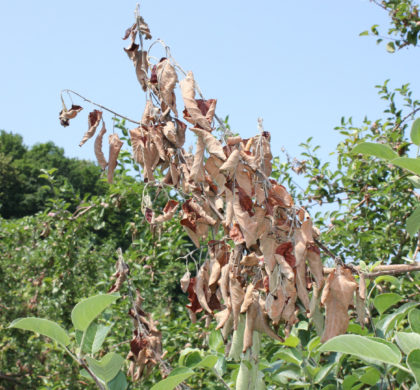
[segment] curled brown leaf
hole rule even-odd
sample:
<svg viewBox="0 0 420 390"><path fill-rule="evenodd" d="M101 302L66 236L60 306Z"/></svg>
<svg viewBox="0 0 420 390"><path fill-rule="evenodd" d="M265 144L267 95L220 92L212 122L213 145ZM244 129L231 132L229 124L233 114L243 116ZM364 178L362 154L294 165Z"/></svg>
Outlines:
<svg viewBox="0 0 420 390"><path fill-rule="evenodd" d="M89 126L88 130L84 135L80 143L79 144L80 147L84 145L84 144L88 139L92 138L102 118L102 112L98 110L93 110L95 111L90 112L88 118L88 126Z"/></svg>

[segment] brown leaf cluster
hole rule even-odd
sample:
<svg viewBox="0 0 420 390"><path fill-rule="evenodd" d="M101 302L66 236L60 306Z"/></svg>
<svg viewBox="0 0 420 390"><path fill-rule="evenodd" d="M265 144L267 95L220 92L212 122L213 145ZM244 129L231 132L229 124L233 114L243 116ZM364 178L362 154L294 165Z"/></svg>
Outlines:
<svg viewBox="0 0 420 390"><path fill-rule="evenodd" d="M161 333L157 328L157 322L153 320L150 314L145 313L142 309L142 302L143 300L138 289L136 295L135 308L130 310L130 315L133 319L134 323L134 328L133 337L130 343L130 349L127 358L130 362L127 375L131 376L133 381L137 381L148 376L154 367L159 364L162 358L162 337Z"/></svg>
<svg viewBox="0 0 420 390"><path fill-rule="evenodd" d="M188 294L190 318L195 321L200 312L207 321L214 316L225 338L238 330L239 324L246 323L242 341L243 352L252 347L253 331L264 333L276 340L282 340L277 330L283 324L282 335L287 336L292 326L298 322L299 310L310 319L324 307L326 316L322 341L345 332L349 321L348 309L354 302L354 293L358 289L356 305L359 320L364 322L364 287L362 279L359 287L348 269L340 267L325 280L320 252L315 239L319 234L306 211L295 205L291 196L283 185L270 177L272 168L271 136L269 132L261 130L260 134L248 139L225 134L219 139L214 126L216 99L204 100L191 71L178 83L184 104L183 119L191 125L190 129L196 136L195 152L187 152L184 147L187 125L179 119L175 92L178 84L177 68L172 58L163 58L155 65L149 66L150 60L135 42L138 24L127 30L125 38L131 37L132 43L125 51L133 61L139 82L148 95L140 126L130 131L133 159L142 166L144 181L161 188L167 187L178 190L184 199L180 205L174 200L169 201L162 212L156 216L150 204L145 209L146 220L152 225L162 223L173 218L178 210L181 224L197 248L207 247L207 258L199 265L196 275L192 277L188 270L181 279L181 289ZM150 358L153 362L152 352L140 352L150 350L157 354L160 348L142 336L135 335L130 358L135 364L131 367L141 367L140 376ZM122 141L114 133L110 138L110 153L108 167L108 177L111 182ZM98 161L105 166L106 162L99 153ZM150 329L154 326L150 321L144 325ZM163 175L163 179L158 179L157 169ZM219 240L209 239L215 237L224 237ZM197 92L202 99L196 99Z"/></svg>

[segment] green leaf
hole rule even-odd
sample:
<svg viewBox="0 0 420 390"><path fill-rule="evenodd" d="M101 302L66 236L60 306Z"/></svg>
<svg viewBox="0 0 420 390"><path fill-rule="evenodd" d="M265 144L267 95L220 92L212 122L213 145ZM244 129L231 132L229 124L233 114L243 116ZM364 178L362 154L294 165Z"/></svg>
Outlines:
<svg viewBox="0 0 420 390"><path fill-rule="evenodd" d="M215 330L211 332L209 336L209 341L208 343L211 350L215 351L219 351L220 349L224 347L223 339L221 334L220 331L215 331Z"/></svg>
<svg viewBox="0 0 420 390"><path fill-rule="evenodd" d="M396 287L400 287L401 285L401 281L397 278L395 276L389 275L382 275L375 278L375 283L378 284L382 282L388 282L396 286Z"/></svg>
<svg viewBox="0 0 420 390"><path fill-rule="evenodd" d="M290 336L286 338L284 342L280 343L281 344L289 347L294 348L298 346L300 342L300 340L298 337L291 335Z"/></svg>
<svg viewBox="0 0 420 390"><path fill-rule="evenodd" d="M368 155L388 160L398 159L398 154L394 151L393 151L389 145L373 143L369 142L365 142L357 145L352 149L352 154L361 154Z"/></svg>
<svg viewBox="0 0 420 390"><path fill-rule="evenodd" d="M95 375L106 383L111 381L117 375L121 368L124 363L124 358L114 352L111 352L107 354L99 361L88 356L85 357L89 367Z"/></svg>
<svg viewBox="0 0 420 390"><path fill-rule="evenodd" d="M112 327L112 325L108 326L102 325L98 325L94 338L92 345L91 353L94 354L100 350L105 339L107 335Z"/></svg>
<svg viewBox="0 0 420 390"><path fill-rule="evenodd" d="M420 188L420 177L418 176L410 176L406 178L412 183L415 188Z"/></svg>
<svg viewBox="0 0 420 390"><path fill-rule="evenodd" d="M398 345L404 353L408 355L411 351L419 347L420 347L420 334L409 332L411 333L405 332L396 332L395 338Z"/></svg>
<svg viewBox="0 0 420 390"><path fill-rule="evenodd" d="M350 390L355 383L358 382L358 377L355 375L346 375L344 379L342 384L343 388L343 390Z"/></svg>
<svg viewBox="0 0 420 390"><path fill-rule="evenodd" d="M128 387L128 382L127 382L125 374L121 371L119 371L119 372L111 381L107 383L107 386L108 390L126 390Z"/></svg>
<svg viewBox="0 0 420 390"><path fill-rule="evenodd" d="M415 209L415 211L407 218L406 223L406 228L408 233L413 237L420 229L420 206Z"/></svg>
<svg viewBox="0 0 420 390"><path fill-rule="evenodd" d="M419 305L420 303L416 302L408 302L403 305L393 312L377 322L376 327L381 330L385 334L391 331L398 322L403 319L410 309L414 307Z"/></svg>
<svg viewBox="0 0 420 390"><path fill-rule="evenodd" d="M314 383L317 384L321 383L330 372L331 370L335 365L335 363L327 365L325 365L321 366L320 370L317 373L314 378Z"/></svg>
<svg viewBox="0 0 420 390"><path fill-rule="evenodd" d="M408 365L416 380L417 385L420 386L420 349L415 349L410 352L410 353L407 358L407 365Z"/></svg>
<svg viewBox="0 0 420 390"><path fill-rule="evenodd" d="M193 370L187 367L178 367L173 370L167 378L159 382L153 386L150 390L172 390L179 384L187 379L194 374Z"/></svg>
<svg viewBox="0 0 420 390"><path fill-rule="evenodd" d="M75 328L84 331L88 328L91 322L104 310L111 304L116 301L119 297L119 295L109 294L101 294L99 295L93 296L85 299L79 302L73 309L71 314L71 318Z"/></svg>
<svg viewBox="0 0 420 390"><path fill-rule="evenodd" d="M404 157L400 157L402 158L397 158L392 160L391 163L397 166L408 170L418 175L420 175L420 159Z"/></svg>
<svg viewBox="0 0 420 390"><path fill-rule="evenodd" d="M410 135L412 142L418 146L420 146L420 118L418 118L413 122Z"/></svg>
<svg viewBox="0 0 420 390"><path fill-rule="evenodd" d="M386 50L390 53L394 53L395 51L395 46L393 42L388 42L386 46Z"/></svg>
<svg viewBox="0 0 420 390"><path fill-rule="evenodd" d="M410 311L408 315L408 319L412 330L417 333L420 333L420 310L416 309L414 309Z"/></svg>
<svg viewBox="0 0 420 390"><path fill-rule="evenodd" d="M201 355L199 351L194 351L186 355L184 362L184 363L186 367L190 367L192 368L196 366L200 363L202 359Z"/></svg>
<svg viewBox="0 0 420 390"><path fill-rule="evenodd" d="M379 295L375 297L373 304L380 314L382 314L389 308L399 302L404 298L398 294L394 293L385 293Z"/></svg>
<svg viewBox="0 0 420 390"><path fill-rule="evenodd" d="M66 346L70 343L70 339L66 331L59 325L55 322L45 319L33 317L28 317L24 318L20 318L13 321L9 326L11 328L15 328L32 331L48 337L52 339L61 345Z"/></svg>
<svg viewBox="0 0 420 390"><path fill-rule="evenodd" d="M366 30L362 32L358 35L361 36L368 36L369 35L369 31Z"/></svg>
<svg viewBox="0 0 420 390"><path fill-rule="evenodd" d="M207 355L195 366L198 368L208 368L210 369L214 367L218 361L218 356L214 355Z"/></svg>
<svg viewBox="0 0 420 390"><path fill-rule="evenodd" d="M377 383L381 376L380 372L374 367L367 367L365 373L360 377L360 381L368 385L373 386Z"/></svg>
<svg viewBox="0 0 420 390"><path fill-rule="evenodd" d="M340 335L329 340L319 348L319 351L324 352L331 351L349 354L353 355L361 359L368 359L390 364L395 365L399 364L401 357L396 354L393 348L372 338L356 335Z"/></svg>
<svg viewBox="0 0 420 390"><path fill-rule="evenodd" d="M84 332L77 330L75 335L76 341L80 348L80 345L83 338L83 334L86 333L84 338L83 347L83 352L85 353L89 353L91 352L92 344L94 340L95 335L97 331L97 324L93 323L91 323L87 330Z"/></svg>

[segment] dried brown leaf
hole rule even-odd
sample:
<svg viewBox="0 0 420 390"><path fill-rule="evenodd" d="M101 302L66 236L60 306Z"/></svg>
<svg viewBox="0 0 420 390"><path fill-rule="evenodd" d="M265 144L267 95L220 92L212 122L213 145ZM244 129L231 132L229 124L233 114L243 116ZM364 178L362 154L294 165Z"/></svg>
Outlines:
<svg viewBox="0 0 420 390"><path fill-rule="evenodd" d="M325 342L331 338L346 332L349 322L348 308L352 303L353 305L354 293L357 287L357 284L349 269L340 268L335 270L328 276L321 299L321 303L325 304L326 310L325 327L321 342Z"/></svg>
<svg viewBox="0 0 420 390"><path fill-rule="evenodd" d="M210 133L205 130L197 128L191 128L192 131L199 136L201 136L209 153L224 161L226 160L226 157L223 150L222 144Z"/></svg>
<svg viewBox="0 0 420 390"><path fill-rule="evenodd" d="M186 271L184 275L183 276L180 281L181 289L184 293L186 293L190 284L190 281L191 275L189 271Z"/></svg>
<svg viewBox="0 0 420 390"><path fill-rule="evenodd" d="M253 252L248 255L243 256L240 262L241 265L244 266L250 267L255 266L259 264L259 259L257 255Z"/></svg>
<svg viewBox="0 0 420 390"><path fill-rule="evenodd" d="M231 316L231 309L229 308L225 308L225 309L215 314L215 316L217 323L216 330L223 328Z"/></svg>
<svg viewBox="0 0 420 390"><path fill-rule="evenodd" d="M238 149L235 149L229 156L229 157L223 164L220 168L220 171L225 173L228 178L232 178L235 172L237 167L240 160L240 153Z"/></svg>
<svg viewBox="0 0 420 390"><path fill-rule="evenodd" d="M184 118L189 122L202 128L210 132L212 131L211 124L210 126L211 119L210 122L202 112L198 105L198 103L195 99L195 82L194 77L191 71L187 73L186 78L180 81L180 86L185 107L185 110L188 115L186 117L184 112ZM213 116L214 114L214 108L213 110Z"/></svg>
<svg viewBox="0 0 420 390"><path fill-rule="evenodd" d="M156 70L157 79L158 83L158 88L161 101L162 113L162 117L165 117L169 112L171 109L177 118L178 114L176 107L176 99L174 91L175 86L178 81L177 73L172 65L168 59L162 58L158 64Z"/></svg>
<svg viewBox="0 0 420 390"><path fill-rule="evenodd" d="M165 206L163 210L163 214L159 215L159 216L154 218L152 222L153 223L155 223L159 224L172 219L177 209L179 204L177 201L173 200L169 200Z"/></svg>
<svg viewBox="0 0 420 390"><path fill-rule="evenodd" d="M245 313L248 309L251 304L252 304L253 300L254 285L251 283L249 283L246 290L243 302L242 303L240 310L240 313Z"/></svg>
<svg viewBox="0 0 420 390"><path fill-rule="evenodd" d="M228 137L226 143L228 144L226 145L233 146L239 144L242 140L243 139L239 136L236 136L232 137Z"/></svg>
<svg viewBox="0 0 420 390"><path fill-rule="evenodd" d="M260 242L260 250L262 251L264 258L264 262L269 272L272 272L276 263L275 256L274 258L275 251L277 244L274 238L272 238L267 235L265 235L261 237Z"/></svg>
<svg viewBox="0 0 420 390"><path fill-rule="evenodd" d="M60 124L64 127L70 126L69 125L69 120L75 118L78 113L83 109L81 106L76 105L72 105L70 109L71 110L67 110L64 105L64 102L63 104L63 108L60 112L59 114Z"/></svg>
<svg viewBox="0 0 420 390"><path fill-rule="evenodd" d="M248 308L246 314L245 327L243 339L243 352L244 352L253 345L253 333L255 329L255 325L257 318L259 307L258 301L254 298Z"/></svg>
<svg viewBox="0 0 420 390"><path fill-rule="evenodd" d="M240 282L234 275L231 271L229 277L229 286L231 303L234 325L234 329L236 330L239 322L239 318L241 306L244 298L245 293L244 292Z"/></svg>
<svg viewBox="0 0 420 390"><path fill-rule="evenodd" d="M98 126L102 118L102 112L98 110L93 110L95 111L90 112L88 118L88 126L89 126L88 130L84 135L80 143L79 144L80 147L84 145L84 144L88 139L92 138L95 133L96 129Z"/></svg>
<svg viewBox="0 0 420 390"><path fill-rule="evenodd" d="M137 24L140 31L145 37L146 40L151 39L152 39L152 37L149 26L148 25L145 21L142 16L139 15L137 20Z"/></svg>
<svg viewBox="0 0 420 390"><path fill-rule="evenodd" d="M201 267L196 277L195 292L197 295L198 300L202 308L209 313L212 314L212 311L209 306L206 298L205 289L207 288L209 275L208 274L207 267L207 263L204 263Z"/></svg>
<svg viewBox="0 0 420 390"><path fill-rule="evenodd" d="M103 122L102 128L100 132L98 134L95 140L94 145L94 150L98 163L101 167L103 169L105 169L108 164L105 158L104 154L102 150L102 145L103 137L106 132L105 122Z"/></svg>
<svg viewBox="0 0 420 390"><path fill-rule="evenodd" d="M120 150L123 144L123 142L119 139L118 134L114 133L116 134L111 134L109 137L109 155L108 172L107 176L109 184L110 182L112 184L114 171L117 165L117 161Z"/></svg>
<svg viewBox="0 0 420 390"><path fill-rule="evenodd" d="M137 78L144 92L147 90L147 73L148 69L147 52L139 50L139 46L133 42L129 47L124 49L127 54L129 58L133 63L135 70Z"/></svg>
<svg viewBox="0 0 420 390"><path fill-rule="evenodd" d="M298 297L305 308L308 313L310 310L310 303L309 296L307 288L306 275L306 266L305 262L301 262L301 263L296 265L296 285Z"/></svg>
<svg viewBox="0 0 420 390"><path fill-rule="evenodd" d="M197 136L196 152L194 156L194 160L190 173L190 180L192 180L196 182L204 182L205 180L204 163L204 159L205 145L203 140L201 136Z"/></svg>
<svg viewBox="0 0 420 390"><path fill-rule="evenodd" d="M318 288L320 290L322 289L324 282L323 268L323 264L320 256L320 252L318 248L310 244L307 249L307 254L306 254L310 271L314 278Z"/></svg>
<svg viewBox="0 0 420 390"><path fill-rule="evenodd" d="M221 269L221 271L220 278L218 282L220 289L221 294L225 305L230 309L231 305L229 293L229 273L230 268L229 264L225 264Z"/></svg>

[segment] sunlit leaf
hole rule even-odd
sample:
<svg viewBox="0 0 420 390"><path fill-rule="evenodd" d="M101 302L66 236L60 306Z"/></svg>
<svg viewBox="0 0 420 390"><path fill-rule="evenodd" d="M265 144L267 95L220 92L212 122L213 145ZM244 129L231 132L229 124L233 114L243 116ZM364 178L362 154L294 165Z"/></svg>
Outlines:
<svg viewBox="0 0 420 390"><path fill-rule="evenodd" d="M404 298L398 294L394 293L385 293L376 296L373 303L374 303L375 308L377 309L380 314L384 313L387 309L399 302Z"/></svg>
<svg viewBox="0 0 420 390"><path fill-rule="evenodd" d="M395 339L398 345L405 354L408 354L413 350L420 346L420 334L409 332L411 333L405 332L396 332Z"/></svg>
<svg viewBox="0 0 420 390"><path fill-rule="evenodd" d="M178 367L173 370L167 378L163 380L152 386L150 390L171 390L194 374L194 372L191 368L185 367Z"/></svg>
<svg viewBox="0 0 420 390"><path fill-rule="evenodd" d="M415 211L407 218L406 223L407 232L411 235L409 236L414 236L420 229L420 206L415 209Z"/></svg>
<svg viewBox="0 0 420 390"><path fill-rule="evenodd" d="M113 379L117 375L121 368L124 362L124 358L114 352L111 352L106 355L99 361L88 356L85 357L89 367L96 376L100 379L107 383Z"/></svg>
<svg viewBox="0 0 420 390"><path fill-rule="evenodd" d="M353 148L352 153L355 154L362 154L376 157L387 160L392 160L398 158L398 154L394 151L393 151L389 145L374 143L369 142L365 142L357 145Z"/></svg>
<svg viewBox="0 0 420 390"><path fill-rule="evenodd" d="M420 146L420 118L418 118L413 122L412 126L410 136L413 143L419 146Z"/></svg>
<svg viewBox="0 0 420 390"><path fill-rule="evenodd" d="M417 333L420 333L420 310L418 309L414 309L410 311L408 315L408 319L412 330Z"/></svg>
<svg viewBox="0 0 420 390"><path fill-rule="evenodd" d="M48 337L52 339L61 345L66 346L70 343L70 339L67 333L61 326L54 322L49 320L40 318L32 317L28 317L26 318L20 318L13 321L9 326L11 328L15 328L32 331Z"/></svg>
<svg viewBox="0 0 420 390"><path fill-rule="evenodd" d="M393 42L388 42L386 46L386 50L390 53L394 53L395 51L395 46Z"/></svg>
<svg viewBox="0 0 420 390"><path fill-rule="evenodd" d="M397 355L392 347L369 337L356 335L340 335L329 340L319 348L319 351L326 352L331 351L350 354L362 359L368 359L390 364L394 365L399 364L401 357Z"/></svg>
<svg viewBox="0 0 420 390"><path fill-rule="evenodd" d="M85 299L79 302L73 309L71 314L71 318L75 328L80 330L85 331L93 320L104 310L111 304L116 301L119 297L119 295L109 294L101 294L99 295L93 296Z"/></svg>
<svg viewBox="0 0 420 390"><path fill-rule="evenodd" d="M392 160L391 163L397 166L408 170L418 175L420 175L420 159L413 158L401 157L402 158L397 158Z"/></svg>
<svg viewBox="0 0 420 390"><path fill-rule="evenodd" d="M420 386L420 349L415 349L410 352L410 353L407 358L407 365L408 365L416 380L417 385Z"/></svg>

